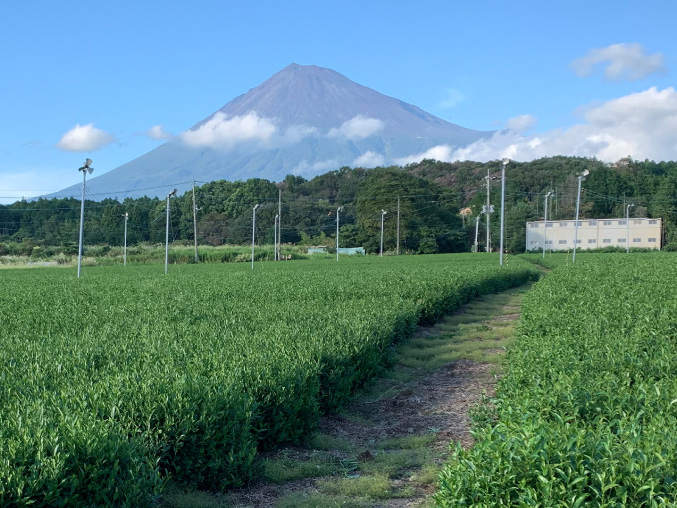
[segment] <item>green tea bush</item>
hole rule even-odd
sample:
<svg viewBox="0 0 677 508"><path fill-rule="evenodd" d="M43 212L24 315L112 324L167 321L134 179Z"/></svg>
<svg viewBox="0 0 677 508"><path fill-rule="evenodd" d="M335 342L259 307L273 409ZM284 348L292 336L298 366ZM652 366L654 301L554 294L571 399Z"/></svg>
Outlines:
<svg viewBox="0 0 677 508"><path fill-rule="evenodd" d="M524 300L520 338L508 354L508 374L499 384L497 397L480 414L475 431L476 445L470 450L455 449L451 462L444 468L436 500L438 506L544 506L633 507L674 506L677 500L677 440L673 437L677 422L677 300L673 289L677 279L677 257L658 253L629 256L625 254L594 255L579 259L575 265L562 265L537 284Z"/></svg>
<svg viewBox="0 0 677 508"><path fill-rule="evenodd" d="M253 272L248 265L173 265L166 277L160 265L128 266L98 266L84 270L82 278L76 280L74 269L4 270L0 307L0 506L150 506L168 477L197 487L227 489L245 484L254 473L253 463L257 450L300 439L315 426L321 412L341 405L384 366L393 343L409 334L418 323L438 316L479 294L525 283L536 271L525 261L500 270L496 257L459 255L380 259L370 258L258 264Z"/></svg>

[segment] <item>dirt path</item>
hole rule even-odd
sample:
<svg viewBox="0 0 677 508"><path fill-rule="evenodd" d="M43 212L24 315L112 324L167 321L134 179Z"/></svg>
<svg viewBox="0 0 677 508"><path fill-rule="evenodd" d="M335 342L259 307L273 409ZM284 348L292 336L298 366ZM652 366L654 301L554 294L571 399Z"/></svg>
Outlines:
<svg viewBox="0 0 677 508"><path fill-rule="evenodd" d="M321 419L317 432L301 447L286 447L261 456L262 479L247 487L219 496L196 492L169 491L165 506L174 508L231 507L235 508L304 507L425 507L433 504L429 496L434 492L437 472L447 456L450 441L460 442L465 448L472 445L469 410L482 399L483 394L492 395L506 349L513 341L522 298L529 286L525 286L495 295L489 295L476 300L432 327L421 328L415 336L397 347L396 365L340 413L327 415Z"/></svg>

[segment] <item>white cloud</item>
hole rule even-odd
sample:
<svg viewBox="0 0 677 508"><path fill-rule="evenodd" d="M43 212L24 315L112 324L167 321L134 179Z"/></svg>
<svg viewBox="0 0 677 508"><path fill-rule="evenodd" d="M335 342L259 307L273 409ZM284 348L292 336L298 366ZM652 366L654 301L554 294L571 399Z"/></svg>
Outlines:
<svg viewBox="0 0 677 508"><path fill-rule="evenodd" d="M435 146L427 150L427 151L396 159L395 160L395 164L401 165L405 165L410 163L419 162L424 159L433 159L441 161L450 161L452 156L453 150L452 146L444 144Z"/></svg>
<svg viewBox="0 0 677 508"><path fill-rule="evenodd" d="M294 144L309 136L317 135L318 131L316 128L304 125L293 125L288 127L283 131L276 126L274 119L259 116L256 112L250 112L243 116L227 117L223 112L217 112L213 117L195 129L183 132L180 136L184 143L193 146L202 146L225 149L230 149L242 144L254 142L259 146L266 148L278 148Z"/></svg>
<svg viewBox="0 0 677 508"><path fill-rule="evenodd" d="M524 114L509 119L506 123L506 129L518 132L525 132L530 130L537 123L537 119L533 116L528 114Z"/></svg>
<svg viewBox="0 0 677 508"><path fill-rule="evenodd" d="M376 153L371 151L367 151L355 159L352 164L353 167L371 168L385 165L385 157L381 154Z"/></svg>
<svg viewBox="0 0 677 508"><path fill-rule="evenodd" d="M625 79L633 81L643 78L653 73L662 73L666 71L663 65L663 57L662 53L647 54L644 47L636 43L623 43L611 45L605 48L592 49L583 57L572 60L571 66L576 74L583 77L589 76L600 67L604 67L604 74L607 79L615 81Z"/></svg>
<svg viewBox="0 0 677 508"><path fill-rule="evenodd" d="M677 92L671 87L661 90L653 87L645 91L621 97L589 108L584 115L584 122L567 129L558 129L542 133L525 136L514 130L499 131L489 138L482 139L466 147L454 149L447 145L439 145L423 153L399 159L399 164L419 161L426 157L444 161L471 160L482 161L500 159L504 157L523 161L557 155L595 157L603 161L612 162L629 155L636 159L673 160L677 159L677 140L673 134L677 129Z"/></svg>
<svg viewBox="0 0 677 508"><path fill-rule="evenodd" d="M343 123L340 127L330 129L327 136L334 138L344 137L351 140L366 138L377 133L383 129L384 123L378 119L365 117L361 115L358 115Z"/></svg>
<svg viewBox="0 0 677 508"><path fill-rule="evenodd" d="M156 125L147 130L146 135L150 138L156 140L167 140L172 138L174 135L164 130L162 125Z"/></svg>
<svg viewBox="0 0 677 508"><path fill-rule="evenodd" d="M438 107L448 109L454 108L465 100L464 94L458 90L454 89L447 89L446 92L446 97L442 101L437 104Z"/></svg>
<svg viewBox="0 0 677 508"><path fill-rule="evenodd" d="M186 131L181 134L182 139L187 145L230 148L239 143L250 141L260 141L266 143L276 132L276 128L272 121L266 118L259 117L257 113L251 112L243 116L227 117L223 112L217 112L206 122L195 129Z"/></svg>
<svg viewBox="0 0 677 508"><path fill-rule="evenodd" d="M64 134L59 142L56 146L60 149L65 151L80 152L88 152L95 151L115 141L114 136L102 130L96 128L91 124L83 125L77 124L74 128Z"/></svg>

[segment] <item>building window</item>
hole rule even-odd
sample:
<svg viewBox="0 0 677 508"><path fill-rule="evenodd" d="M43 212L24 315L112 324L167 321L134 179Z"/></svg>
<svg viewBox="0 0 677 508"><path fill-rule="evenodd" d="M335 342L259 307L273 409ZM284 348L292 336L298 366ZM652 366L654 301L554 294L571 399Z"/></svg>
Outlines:
<svg viewBox="0 0 677 508"><path fill-rule="evenodd" d="M533 228L537 228L538 226L538 224L536 223L530 223L530 227Z"/></svg>
<svg viewBox="0 0 677 508"><path fill-rule="evenodd" d="M596 239L588 239L588 243L590 244L594 244L596 243Z"/></svg>
<svg viewBox="0 0 677 508"><path fill-rule="evenodd" d="M555 225L552 223L547 223L547 227L552 227Z"/></svg>
<svg viewBox="0 0 677 508"><path fill-rule="evenodd" d="M624 243L626 242L626 238L618 238L618 243Z"/></svg>
<svg viewBox="0 0 677 508"><path fill-rule="evenodd" d="M657 224L657 220L649 220L649 224L651 225L655 225Z"/></svg>
<svg viewBox="0 0 677 508"><path fill-rule="evenodd" d="M559 244L562 245L567 243L567 240L559 240Z"/></svg>
<svg viewBox="0 0 677 508"><path fill-rule="evenodd" d="M651 243L656 243L657 241L657 239L655 238L648 238L648 242Z"/></svg>
<svg viewBox="0 0 677 508"><path fill-rule="evenodd" d="M603 239L603 243L607 244L610 243L611 243L611 239Z"/></svg>
<svg viewBox="0 0 677 508"><path fill-rule="evenodd" d="M575 243L577 244L581 244L582 242L582 240L580 239L576 239Z"/></svg>
<svg viewBox="0 0 677 508"><path fill-rule="evenodd" d="M533 245L538 245L539 243L539 241L530 241L530 244Z"/></svg>
<svg viewBox="0 0 677 508"><path fill-rule="evenodd" d="M627 224L626 220L619 220L618 223L618 225L625 225Z"/></svg>
<svg viewBox="0 0 677 508"><path fill-rule="evenodd" d="M569 225L565 222L560 222L559 225L561 227L566 227Z"/></svg>
<svg viewBox="0 0 677 508"><path fill-rule="evenodd" d="M597 226L597 222L596 220L593 220L589 221L589 226Z"/></svg>
<svg viewBox="0 0 677 508"><path fill-rule="evenodd" d="M546 240L546 245L552 245L553 243L553 241L551 240Z"/></svg>
<svg viewBox="0 0 677 508"><path fill-rule="evenodd" d="M612 221L603 221L603 225L606 226L610 226L612 225Z"/></svg>
<svg viewBox="0 0 677 508"><path fill-rule="evenodd" d="M641 225L643 221L641 220L633 220L633 224L636 225Z"/></svg>
<svg viewBox="0 0 677 508"><path fill-rule="evenodd" d="M641 238L633 238L633 243L639 243L641 242Z"/></svg>

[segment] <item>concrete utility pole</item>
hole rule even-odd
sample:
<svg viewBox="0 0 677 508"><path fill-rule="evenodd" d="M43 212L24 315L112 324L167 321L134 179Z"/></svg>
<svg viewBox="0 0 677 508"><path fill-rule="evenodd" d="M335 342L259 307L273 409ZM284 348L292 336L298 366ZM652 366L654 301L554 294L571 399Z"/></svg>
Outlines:
<svg viewBox="0 0 677 508"><path fill-rule="evenodd" d="M626 228L627 232L626 237L626 253L629 253L630 236L629 219L629 208L634 207L634 203L631 203L626 205Z"/></svg>
<svg viewBox="0 0 677 508"><path fill-rule="evenodd" d="M486 205L483 209L483 212L486 213L486 227L487 231L486 238L486 252L491 252L490 224L490 215L494 212L493 208L490 204L490 182L492 178L490 175L490 170L491 169L487 168L487 176L485 177L487 190L487 200Z"/></svg>
<svg viewBox="0 0 677 508"><path fill-rule="evenodd" d="M124 241L123 262L123 266L126 266L127 256L127 225L129 216L128 212L125 212L124 216L125 220L124 225Z"/></svg>
<svg viewBox="0 0 677 508"><path fill-rule="evenodd" d="M399 255L400 249L400 196L398 196L397 207L397 226L396 255Z"/></svg>
<svg viewBox="0 0 677 508"><path fill-rule="evenodd" d="M544 235L543 254L543 258L545 258L545 254L547 246L547 231L548 223L547 219L548 213L548 199L553 193L552 189L551 191L546 192L545 198L544 217L545 226Z"/></svg>
<svg viewBox="0 0 677 508"><path fill-rule="evenodd" d="M274 260L277 260L277 230L278 224L279 214L275 216L274 227Z"/></svg>
<svg viewBox="0 0 677 508"><path fill-rule="evenodd" d="M505 211L505 171L506 167L509 162L509 158L504 158L501 162L502 166L501 177L501 201L500 224L500 248L499 265L503 267L504 255L504 235L505 223L504 219Z"/></svg>
<svg viewBox="0 0 677 508"><path fill-rule="evenodd" d="M340 213L343 209L343 206L341 206L337 208L336 217L336 260L338 263L339 259L339 223Z"/></svg>
<svg viewBox="0 0 677 508"><path fill-rule="evenodd" d="M479 224L481 216L481 213L476 216L476 218L475 237L474 246L474 252L478 252L479 248L478 247L478 240Z"/></svg>
<svg viewBox="0 0 677 508"><path fill-rule="evenodd" d="M277 260L281 260L281 203L281 195L282 189L278 187L278 237L279 247L280 248L276 247L277 253L277 257L276 255Z"/></svg>
<svg viewBox="0 0 677 508"><path fill-rule="evenodd" d="M381 212L381 226L380 247L380 255L382 258L383 254L383 248L384 228L384 217L387 212L386 211L382 209Z"/></svg>
<svg viewBox="0 0 677 508"><path fill-rule="evenodd" d="M578 187L576 205L575 231L574 246L572 259L572 263L575 263L576 254L578 239L579 212L580 208L580 198L582 182L586 179L584 178L589 175L589 170L585 169L581 174L577 176L578 182Z"/></svg>
<svg viewBox="0 0 677 508"><path fill-rule="evenodd" d="M168 272L168 251L169 235L170 213L170 198L176 195L177 191L176 188L167 195L166 202L166 238L165 261L165 276Z"/></svg>
<svg viewBox="0 0 677 508"><path fill-rule="evenodd" d="M192 194L193 210L194 232L194 257L195 263L199 262L198 252L197 229L197 214L198 208L196 204L195 187L195 182L193 177L192 186Z"/></svg>
<svg viewBox="0 0 677 508"><path fill-rule="evenodd" d="M254 269L254 258L255 238L255 232L256 212L257 208L258 210L259 204L256 204L253 208L252 234L252 262L251 260L252 265L251 268Z"/></svg>

